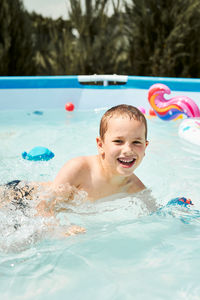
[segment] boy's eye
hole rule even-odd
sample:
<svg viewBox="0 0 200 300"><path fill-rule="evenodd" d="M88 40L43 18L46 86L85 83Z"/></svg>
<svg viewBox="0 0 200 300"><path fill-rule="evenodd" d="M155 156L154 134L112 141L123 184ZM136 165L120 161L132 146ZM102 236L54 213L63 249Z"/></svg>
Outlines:
<svg viewBox="0 0 200 300"><path fill-rule="evenodd" d="M139 141L134 141L133 144L141 144L141 142Z"/></svg>
<svg viewBox="0 0 200 300"><path fill-rule="evenodd" d="M112 142L117 143L119 143L117 144L124 142L121 140L115 140Z"/></svg>

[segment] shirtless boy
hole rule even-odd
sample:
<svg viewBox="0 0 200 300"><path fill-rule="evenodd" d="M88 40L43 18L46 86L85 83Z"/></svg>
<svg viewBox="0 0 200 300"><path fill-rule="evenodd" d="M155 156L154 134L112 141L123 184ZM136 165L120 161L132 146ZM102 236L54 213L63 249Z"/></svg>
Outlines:
<svg viewBox="0 0 200 300"><path fill-rule="evenodd" d="M84 190L88 195L88 200L93 201L115 194L122 193L132 194L144 190L145 186L134 173L136 169L142 161L144 157L146 148L148 144L147 137L147 124L144 115L135 107L123 104L110 108L103 116L100 123L100 130L99 135L96 139L98 150L98 154L93 156L83 156L72 159L65 164L59 172L52 184L53 191L59 190L67 193L69 190L69 186L77 188L79 190Z"/></svg>
<svg viewBox="0 0 200 300"><path fill-rule="evenodd" d="M68 202L73 199L75 193L79 191L85 191L87 194L87 200L92 201L113 195L117 195L121 193L126 194L133 194L141 191L145 189L144 183L133 173L143 160L148 143L147 138L147 124L144 115L135 107L123 104L113 107L104 113L100 123L100 130L99 135L96 139L98 150L98 154L93 156L83 156L72 159L65 164L58 173L54 181L50 183L34 184L26 184L21 188L22 183L17 180L6 185L7 194L10 194L16 206L22 209L24 205L24 199L28 198L31 199L36 192L39 201L36 208L39 215L50 216L59 211L59 203Z"/></svg>
<svg viewBox="0 0 200 300"><path fill-rule="evenodd" d="M145 155L145 150L149 143L147 139L147 123L144 115L137 108L130 105L123 104L113 107L105 112L100 122L100 126L99 135L96 139L98 150L98 154L93 156L83 156L72 159L65 164L59 172L55 179L51 184L52 191L59 196L61 201L68 201L75 191L84 190L87 194L87 200L92 201L114 195L118 198L121 193L126 196L137 193L145 189L144 185L134 173L136 169L142 161ZM147 190L146 199L142 199L150 213L159 209L156 201L149 190ZM181 205L192 205L191 200L183 197L179 197L171 202Z"/></svg>

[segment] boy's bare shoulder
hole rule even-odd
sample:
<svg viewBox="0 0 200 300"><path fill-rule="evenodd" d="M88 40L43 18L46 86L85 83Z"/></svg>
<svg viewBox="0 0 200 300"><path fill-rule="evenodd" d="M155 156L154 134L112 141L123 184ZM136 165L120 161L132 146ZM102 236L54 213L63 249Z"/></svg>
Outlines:
<svg viewBox="0 0 200 300"><path fill-rule="evenodd" d="M75 168L75 169L80 171L80 172L85 170L89 168L90 168L92 158L94 157L91 156L78 156L80 157L73 158L67 162L66 163L64 166L66 168Z"/></svg>
<svg viewBox="0 0 200 300"><path fill-rule="evenodd" d="M65 165L74 165L74 166L76 165L82 167L82 166L86 166L87 164L87 156L81 156L73 158L68 161L67 161Z"/></svg>
<svg viewBox="0 0 200 300"><path fill-rule="evenodd" d="M68 183L75 186L79 186L81 181L90 173L91 164L90 163L90 157L85 156L81 156L79 157L73 158L65 163L64 165L58 173L54 181L54 184L57 185Z"/></svg>
<svg viewBox="0 0 200 300"><path fill-rule="evenodd" d="M88 160L86 156L82 156L74 158L73 158L65 163L65 164L61 169L59 173L61 174L65 174L65 175L69 174L71 178L73 175L77 177L80 175L81 177L83 174L83 173L87 172L87 171L89 168Z"/></svg>

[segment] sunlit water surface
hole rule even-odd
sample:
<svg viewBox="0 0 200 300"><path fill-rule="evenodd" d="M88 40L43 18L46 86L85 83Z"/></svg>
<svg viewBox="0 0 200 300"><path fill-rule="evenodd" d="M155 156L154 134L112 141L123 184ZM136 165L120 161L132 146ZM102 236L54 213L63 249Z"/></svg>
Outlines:
<svg viewBox="0 0 200 300"><path fill-rule="evenodd" d="M200 247L200 227L199 220L200 200L199 193L200 171L200 147L188 143L179 138L178 133L179 121L165 122L155 118L148 120L148 138L150 142L143 162L136 173L149 189L157 200L158 205L165 206L170 199L179 196L190 197L195 204L190 210L175 207L165 208L156 213L150 214L142 205L142 195L111 200L100 200L95 203L81 203L81 198L76 200L78 206L69 206L69 211L58 216L61 224L76 224L86 228L86 233L65 238L58 238L55 233L49 234L44 218L34 216L34 207L31 207L26 216L19 211L2 209L0 215L0 291L1 299L49 299L134 299L145 300L200 299L199 271L200 267L199 251ZM60 168L68 159L80 155L89 155L97 153L95 139L98 134L98 124L104 110L67 113L62 110L45 110L41 116L30 111L8 111L0 112L0 184L16 179L31 181L48 181L53 179ZM29 151L36 146L44 146L55 152L55 157L47 162L32 162L21 159L22 151ZM13 227L16 222L21 224L17 230Z"/></svg>

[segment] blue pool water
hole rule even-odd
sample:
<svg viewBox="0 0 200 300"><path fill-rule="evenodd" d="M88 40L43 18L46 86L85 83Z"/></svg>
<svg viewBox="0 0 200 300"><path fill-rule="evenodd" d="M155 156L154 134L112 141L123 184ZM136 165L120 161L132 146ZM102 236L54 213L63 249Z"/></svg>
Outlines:
<svg viewBox="0 0 200 300"><path fill-rule="evenodd" d="M150 142L144 161L136 173L151 191L159 206L165 206L170 199L179 196L190 197L195 205L189 210L181 208L167 208L156 214L150 214L141 203L146 193L113 200L100 200L95 203L81 203L81 197L76 199L78 206L69 206L68 212L60 216L60 222L77 224L86 228L86 233L61 239L47 233L43 218L34 218L32 214L26 217L14 212L0 211L0 291L1 299L36 299L40 300L69 299L134 299L138 300L200 299L199 273L200 265L199 255L200 241L200 220L198 210L200 210L199 184L200 180L200 154L199 147L186 142L178 136L179 121L167 123L155 118L148 120L149 133L148 138ZM37 115L30 110L20 110L0 111L0 184L15 179L22 179L28 181L45 181L52 180L62 165L69 159L78 155L88 155L97 153L95 139L98 134L98 123L105 109L76 111L67 114L63 109L43 109L43 115ZM55 153L55 158L47 162L32 162L21 159L21 153L39 145L47 147ZM21 225L20 229L14 232L12 223L20 219Z"/></svg>

